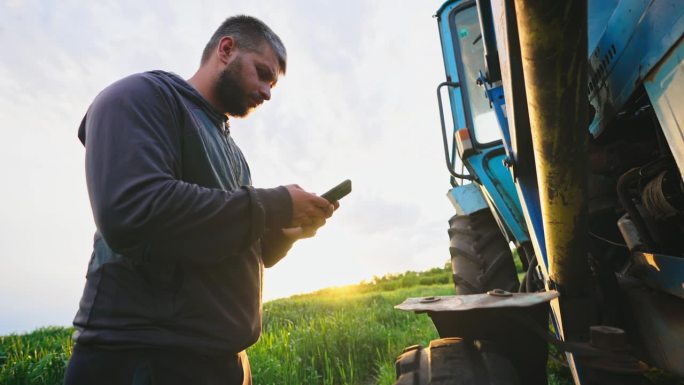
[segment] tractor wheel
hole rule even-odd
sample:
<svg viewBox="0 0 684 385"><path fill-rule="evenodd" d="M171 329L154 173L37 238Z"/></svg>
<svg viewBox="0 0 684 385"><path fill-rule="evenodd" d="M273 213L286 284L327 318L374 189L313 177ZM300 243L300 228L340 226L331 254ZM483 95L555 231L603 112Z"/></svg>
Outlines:
<svg viewBox="0 0 684 385"><path fill-rule="evenodd" d="M515 385L520 384L515 370L511 364L505 357L498 353L494 345L482 341L469 342L460 338L445 338L431 341L429 348L423 348L417 345L405 349L395 362L397 377L396 385Z"/></svg>
<svg viewBox="0 0 684 385"><path fill-rule="evenodd" d="M495 289L501 289L512 292L518 292L519 283L511 251L490 211L485 209L468 215L455 215L449 221L450 250L453 276L457 294L475 294L482 293Z"/></svg>

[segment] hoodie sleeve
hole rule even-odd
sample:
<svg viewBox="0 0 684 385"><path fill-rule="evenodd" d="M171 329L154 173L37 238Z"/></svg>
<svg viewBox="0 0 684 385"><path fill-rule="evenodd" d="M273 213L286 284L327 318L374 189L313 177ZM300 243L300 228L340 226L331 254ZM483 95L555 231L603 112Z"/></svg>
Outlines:
<svg viewBox="0 0 684 385"><path fill-rule="evenodd" d="M246 187L230 192L187 183L180 179L182 138L179 109L173 107L176 102L154 82L143 75L133 75L109 86L94 101L83 120L78 134L86 148L86 179L91 205L98 230L111 249L125 256L153 261L176 260L186 263L210 264L227 257L237 255L259 239L268 228L284 228L291 220L291 200L287 189L282 186L270 189Z"/></svg>
<svg viewBox="0 0 684 385"><path fill-rule="evenodd" d="M262 239L262 260L266 268L269 268L273 266L283 258L284 258L292 246L294 242L285 236L280 229L275 229L271 230L266 230Z"/></svg>

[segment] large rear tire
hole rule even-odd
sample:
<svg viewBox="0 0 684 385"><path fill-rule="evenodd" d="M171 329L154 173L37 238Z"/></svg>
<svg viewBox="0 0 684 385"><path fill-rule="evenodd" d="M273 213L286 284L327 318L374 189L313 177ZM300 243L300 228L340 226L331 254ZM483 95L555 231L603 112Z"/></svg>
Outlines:
<svg viewBox="0 0 684 385"><path fill-rule="evenodd" d="M483 293L495 289L501 289L512 292L518 292L519 283L511 251L497 224L489 210L485 209L468 215L455 215L449 221L450 250L454 283L458 294L474 294Z"/></svg>
<svg viewBox="0 0 684 385"><path fill-rule="evenodd" d="M425 348L418 346L408 347L398 358L395 364L397 375L396 385L515 385L520 384L515 370L509 361L497 351L494 345L484 342L469 342L460 338L445 338L431 341L429 347Z"/></svg>

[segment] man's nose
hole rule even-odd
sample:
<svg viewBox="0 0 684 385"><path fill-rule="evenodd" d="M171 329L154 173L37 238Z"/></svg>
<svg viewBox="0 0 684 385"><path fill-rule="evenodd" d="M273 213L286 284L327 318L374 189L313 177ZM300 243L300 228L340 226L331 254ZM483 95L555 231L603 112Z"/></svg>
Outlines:
<svg viewBox="0 0 684 385"><path fill-rule="evenodd" d="M270 84L265 84L260 87L260 91L259 92L262 99L267 101L270 100L271 96L271 89Z"/></svg>

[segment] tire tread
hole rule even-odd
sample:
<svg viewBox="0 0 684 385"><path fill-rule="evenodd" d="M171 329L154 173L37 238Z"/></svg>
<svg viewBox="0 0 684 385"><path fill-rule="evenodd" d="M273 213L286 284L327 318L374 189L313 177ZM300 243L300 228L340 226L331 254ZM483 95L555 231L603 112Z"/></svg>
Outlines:
<svg viewBox="0 0 684 385"><path fill-rule="evenodd" d="M485 209L468 215L455 215L449 220L450 252L452 264L454 283L458 294L473 294L482 293L495 289L501 289L509 291L516 291L519 284L512 255L508 245L490 211Z"/></svg>

